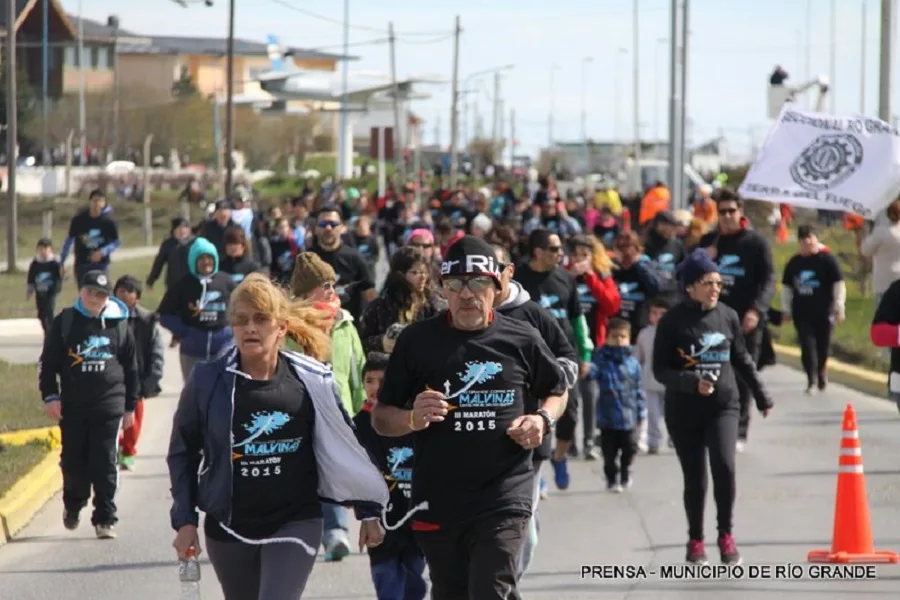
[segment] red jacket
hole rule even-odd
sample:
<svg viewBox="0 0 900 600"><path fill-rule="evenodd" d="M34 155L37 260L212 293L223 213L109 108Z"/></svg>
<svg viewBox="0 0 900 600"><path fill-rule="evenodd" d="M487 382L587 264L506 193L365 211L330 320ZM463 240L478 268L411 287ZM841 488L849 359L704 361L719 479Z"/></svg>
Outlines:
<svg viewBox="0 0 900 600"><path fill-rule="evenodd" d="M609 318L617 314L620 309L621 299L618 288L613 278L609 276L602 278L592 271L587 271L583 277L584 282L588 287L592 295L597 300L597 307L595 319L596 339L593 340L596 348L604 345L608 322Z"/></svg>

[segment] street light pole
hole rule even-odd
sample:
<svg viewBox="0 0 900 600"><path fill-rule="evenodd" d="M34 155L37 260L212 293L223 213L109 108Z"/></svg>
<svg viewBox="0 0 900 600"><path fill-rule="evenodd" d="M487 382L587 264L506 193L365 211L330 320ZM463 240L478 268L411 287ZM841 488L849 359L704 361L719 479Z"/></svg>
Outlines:
<svg viewBox="0 0 900 600"><path fill-rule="evenodd" d="M7 15L10 15L7 27L6 49L7 85L6 93L7 127L7 212L6 216L7 234L7 273L17 273L17 199L16 188L17 158L17 80L16 42L17 34L15 24L16 0L7 0Z"/></svg>
<svg viewBox="0 0 900 600"><path fill-rule="evenodd" d="M342 89L340 113L338 155L336 174L339 179L350 178L352 174L352 168L353 144L352 135L347 136L347 122L349 118L348 112L349 64L347 57L349 53L349 20L350 4L349 0L344 0L343 39L342 82ZM349 167L347 163L347 155L351 156Z"/></svg>
<svg viewBox="0 0 900 600"><path fill-rule="evenodd" d="M226 198L230 197L233 189L233 171L234 167L233 160L234 134L234 108L233 104L234 86L234 30L235 0L229 0L228 32L227 47L227 81L226 114L225 167L226 171L225 178L224 194Z"/></svg>
<svg viewBox="0 0 900 600"><path fill-rule="evenodd" d="M670 71L669 149L669 178L671 186L672 204L673 210L682 208L684 150L682 124L683 103L681 95L682 89L681 80L683 76L683 66L684 56L683 52L682 27L684 15L683 4L687 0L671 0Z"/></svg>

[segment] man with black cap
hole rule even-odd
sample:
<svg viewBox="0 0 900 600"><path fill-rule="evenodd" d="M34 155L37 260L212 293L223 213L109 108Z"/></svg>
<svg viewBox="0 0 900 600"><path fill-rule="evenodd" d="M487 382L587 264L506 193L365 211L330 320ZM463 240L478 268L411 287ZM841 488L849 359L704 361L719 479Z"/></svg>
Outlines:
<svg viewBox="0 0 900 600"><path fill-rule="evenodd" d="M651 270L655 273L660 283L660 293L673 297L678 294L678 284L675 274L675 268L685 259L685 251L683 243L677 236L678 223L673 214L666 209L657 214L646 234L644 245L644 254L649 258Z"/></svg>
<svg viewBox="0 0 900 600"><path fill-rule="evenodd" d="M412 529L429 565L433 599L477 598L481 600L517 599L518 565L532 508L533 452L550 432L567 402L567 380L555 357L533 327L502 316L493 310L500 283L500 270L492 248L485 241L466 235L450 247L441 268L442 283L450 310L406 327L397 339L371 419L378 434L394 437L414 433L417 454L412 476Z"/></svg>
<svg viewBox="0 0 900 600"><path fill-rule="evenodd" d="M39 369L39 385L47 416L60 423L62 438L61 464L63 475L64 526L71 531L78 527L80 511L86 506L93 488L94 510L91 520L98 538L109 539L116 537L114 525L117 521L115 498L118 483L117 464L118 439L120 428L130 428L134 422L134 412L140 391L133 333L128 326L129 309L123 302L111 296L110 282L105 271L88 271L80 282L79 297L74 306L64 309L53 321L50 332L45 338Z"/></svg>

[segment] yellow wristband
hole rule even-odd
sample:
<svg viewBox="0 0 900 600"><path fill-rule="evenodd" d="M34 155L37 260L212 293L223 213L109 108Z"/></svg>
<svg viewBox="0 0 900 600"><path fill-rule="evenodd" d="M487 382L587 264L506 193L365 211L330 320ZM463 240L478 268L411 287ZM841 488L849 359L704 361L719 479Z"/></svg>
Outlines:
<svg viewBox="0 0 900 600"><path fill-rule="evenodd" d="M411 430L416 431L415 423L414 418L414 411L410 409L409 414L408 424Z"/></svg>

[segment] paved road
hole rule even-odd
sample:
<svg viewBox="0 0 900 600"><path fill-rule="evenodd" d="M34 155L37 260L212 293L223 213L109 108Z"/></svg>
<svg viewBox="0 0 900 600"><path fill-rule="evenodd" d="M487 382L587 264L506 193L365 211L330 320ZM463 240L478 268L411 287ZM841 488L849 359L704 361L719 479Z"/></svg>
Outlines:
<svg viewBox="0 0 900 600"><path fill-rule="evenodd" d="M158 246L147 247L123 248L118 249L113 255L113 260L118 261L155 256L158 250ZM29 255L27 258L16 260L16 264L19 270L26 271L29 267L33 257ZM74 253L70 253L66 265L72 265L74 260ZM5 271L8 264L4 261L0 263L0 271Z"/></svg>
<svg viewBox="0 0 900 600"><path fill-rule="evenodd" d="M779 404L768 421L755 423L749 451L739 457L739 495L735 531L747 564L803 563L808 549L829 546L841 412L847 402L854 402L859 417L873 522L879 547L900 549L900 438L897 434L900 419L894 406L835 385L824 397L804 398L799 373L780 367L767 371L765 377ZM533 567L522 586L525 599L672 599L717 598L726 592L728 599L763 598L765 594L801 594L814 598L889 597L900 587L900 568L879 566L879 582L755 581L661 582L652 577L646 581L588 581L577 576L581 564L627 564L652 566L682 561L685 531L678 464L670 453L654 457L639 457L635 467L635 487L626 495L614 496L603 493L599 462L573 464L573 487L565 493L553 492L542 508L542 538ZM121 520L118 542L96 541L88 526L70 534L62 528L60 499L52 500L16 541L0 549L0 599L5 600L120 600L160 600L177 597L179 589L170 543L168 479L164 460L172 413L180 385L175 354L169 350L163 396L148 403L138 471L123 475L120 494ZM317 564L305 599L358 600L373 598L365 555L353 555L341 564ZM211 568L205 563L203 599L220 599ZM706 518L710 532L715 531L712 511Z"/></svg>

